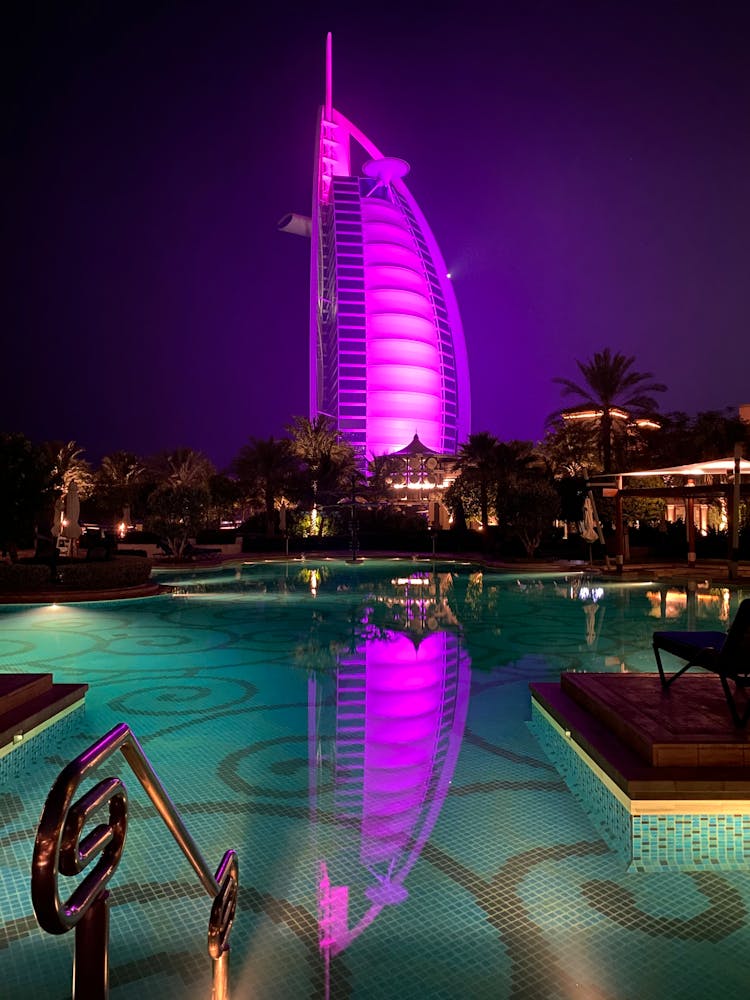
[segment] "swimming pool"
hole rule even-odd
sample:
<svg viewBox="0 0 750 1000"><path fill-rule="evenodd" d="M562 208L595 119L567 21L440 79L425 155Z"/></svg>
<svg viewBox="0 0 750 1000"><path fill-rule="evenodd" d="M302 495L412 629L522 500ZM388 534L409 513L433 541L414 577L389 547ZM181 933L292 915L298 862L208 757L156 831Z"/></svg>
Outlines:
<svg viewBox="0 0 750 1000"><path fill-rule="evenodd" d="M373 560L357 565L310 560L161 575L175 594L129 602L0 608L0 670L53 671L56 680L89 682L86 713L69 738L0 790L0 968L8 995L54 1000L69 996L72 934L53 938L36 929L29 896L29 869L35 829L46 794L62 765L121 720L129 722L208 862L215 867L228 847L239 851L241 891L232 944L232 995L236 998L536 998L557 997L662 998L745 997L750 928L750 875L740 871L631 873L606 846L529 731L529 681L552 679L563 669L654 670L649 639L656 626L721 628L732 616L743 593L707 587L692 591L555 574L518 577L460 564ZM124 857L111 885L111 997L199 998L211 995L205 936L210 902L124 763L117 770L128 787L130 820Z"/></svg>

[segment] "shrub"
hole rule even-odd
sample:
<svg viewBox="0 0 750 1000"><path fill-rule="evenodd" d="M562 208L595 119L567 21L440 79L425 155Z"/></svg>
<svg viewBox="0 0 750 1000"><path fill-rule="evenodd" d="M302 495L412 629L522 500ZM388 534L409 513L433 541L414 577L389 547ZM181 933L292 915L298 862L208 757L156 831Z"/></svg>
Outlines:
<svg viewBox="0 0 750 1000"><path fill-rule="evenodd" d="M110 561L94 562L81 561L59 562L58 575L61 587L67 590L88 590L127 588L144 584L149 580L151 571L151 560L138 556L119 555Z"/></svg>
<svg viewBox="0 0 750 1000"><path fill-rule="evenodd" d="M19 593L37 590L42 590L51 586L51 571L48 565L41 564L0 562L0 593Z"/></svg>
<svg viewBox="0 0 750 1000"><path fill-rule="evenodd" d="M150 522L147 526L163 535L169 543L172 553L178 558L182 556L189 539L205 526L207 509L210 502L210 494L207 488L201 485L174 485L164 482L149 496Z"/></svg>

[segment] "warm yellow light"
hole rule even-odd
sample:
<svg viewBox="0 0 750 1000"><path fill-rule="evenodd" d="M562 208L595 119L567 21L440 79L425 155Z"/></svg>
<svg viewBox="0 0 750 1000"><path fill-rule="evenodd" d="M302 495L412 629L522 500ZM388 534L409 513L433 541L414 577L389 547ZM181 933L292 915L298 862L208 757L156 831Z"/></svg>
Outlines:
<svg viewBox="0 0 750 1000"><path fill-rule="evenodd" d="M600 419L603 415L603 409L590 409L588 410L578 410L561 413L563 420L589 420ZM615 419L624 420L630 419L630 415L625 411L616 407L609 408L610 417Z"/></svg>
<svg viewBox="0 0 750 1000"><path fill-rule="evenodd" d="M685 611L687 604L687 596L685 592L669 589L663 597L661 591L647 591L646 596L651 605L650 617L662 618L662 607L664 610L664 618L669 619L678 617Z"/></svg>
<svg viewBox="0 0 750 1000"><path fill-rule="evenodd" d="M581 420L598 418L602 416L602 410L587 410L585 411L577 411L569 413L563 413L562 418L567 421L570 420Z"/></svg>

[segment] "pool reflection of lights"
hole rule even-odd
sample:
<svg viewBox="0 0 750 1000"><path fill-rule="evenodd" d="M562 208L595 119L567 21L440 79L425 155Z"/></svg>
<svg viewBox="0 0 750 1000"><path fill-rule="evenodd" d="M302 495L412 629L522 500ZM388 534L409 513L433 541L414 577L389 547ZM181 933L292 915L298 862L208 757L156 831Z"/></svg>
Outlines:
<svg viewBox="0 0 750 1000"><path fill-rule="evenodd" d="M604 587L594 587L582 586L578 592L578 599L583 600L590 600L595 602L601 599L604 595Z"/></svg>
<svg viewBox="0 0 750 1000"><path fill-rule="evenodd" d="M719 628L735 614L742 591L707 587L680 602L679 588L582 576L571 601L572 573L521 577L457 562L419 565L372 559L355 568L309 556L306 566L295 560L204 569L158 571L155 579L180 589L182 597L81 604L0 607L0 655L3 671L54 671L55 682L89 682L85 718L60 745L41 754L19 782L3 784L5 867L0 892L4 974L23 995L43 1000L61 995L70 971L71 936L42 940L35 930L28 888L29 861L42 802L63 763L121 720L130 723L209 863L229 846L239 850L242 899L232 938L233 993L243 996L323 996L323 968L330 972L330 996L379 996L386 1000L413 1000L440 995L488 1000L514 993L521 975L529 996L548 996L550 981L564 994L655 997L668 994L694 1000L733 988L729 959L750 945L750 877L745 869L710 874L722 890L704 904L698 879L687 873L629 874L558 779L527 726L529 680L553 680L562 669L653 672L651 599L674 594L675 627ZM135 782L124 864L112 881L112 965L123 1000L152 996L172 1000L201 995L211 973L204 967L206 901L192 881L169 870L180 858ZM732 933L719 941L707 930L707 909L731 908ZM673 931L646 935L644 920ZM493 887L503 885L501 910ZM375 964L387 971L375 984Z"/></svg>

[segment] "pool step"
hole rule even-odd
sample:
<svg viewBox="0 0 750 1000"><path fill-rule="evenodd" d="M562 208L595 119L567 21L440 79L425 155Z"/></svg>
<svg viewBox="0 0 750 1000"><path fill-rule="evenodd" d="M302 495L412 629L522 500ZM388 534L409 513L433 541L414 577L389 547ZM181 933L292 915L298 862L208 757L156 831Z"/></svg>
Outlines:
<svg viewBox="0 0 750 1000"><path fill-rule="evenodd" d="M0 674L0 754L22 743L28 735L53 723L55 719L78 702L83 702L88 684L68 684L54 683L52 673L32 674Z"/></svg>

